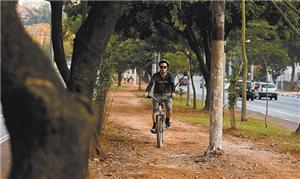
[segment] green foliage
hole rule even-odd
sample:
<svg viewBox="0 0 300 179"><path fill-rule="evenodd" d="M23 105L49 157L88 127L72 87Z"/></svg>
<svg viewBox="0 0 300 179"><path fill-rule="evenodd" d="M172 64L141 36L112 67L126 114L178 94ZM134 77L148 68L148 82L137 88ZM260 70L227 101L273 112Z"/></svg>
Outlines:
<svg viewBox="0 0 300 179"><path fill-rule="evenodd" d="M278 26L273 26L268 23L267 21L261 20L252 20L254 21L250 21L246 24L248 25L247 34L249 38L250 38L252 42L264 39L265 40L274 40L278 39L277 32L276 33L277 27Z"/></svg>
<svg viewBox="0 0 300 179"><path fill-rule="evenodd" d="M228 101L229 109L231 110L235 110L236 104L237 104L238 92L236 88L237 87L237 83L241 68L241 63L237 60L231 60L232 64L231 66L232 70L232 74L227 77L229 81L230 84L228 90Z"/></svg>
<svg viewBox="0 0 300 179"><path fill-rule="evenodd" d="M174 52L168 52L164 54L164 58L170 62L170 68L169 70L176 73L182 73L186 72L188 67L188 63L186 55L184 54L180 51L176 51Z"/></svg>
<svg viewBox="0 0 300 179"><path fill-rule="evenodd" d="M81 15L75 15L77 16L72 16L70 17L64 16L62 22L63 41L64 45L65 53L65 55L67 59L71 58L73 51L73 45L75 37L75 35L77 31L81 25L82 21Z"/></svg>
<svg viewBox="0 0 300 179"><path fill-rule="evenodd" d="M258 65L258 68L263 71L267 71L265 69L266 62L268 66L268 72L273 75L273 80L274 80L280 75L281 75L285 68L288 63L289 58L287 54L287 51L281 48L279 42L275 41L277 42L270 43L272 42L259 42L254 45L256 46L252 48L252 54L251 54L253 61L254 59L254 64ZM258 78L262 78L264 77L260 77ZM265 64L263 65L260 64Z"/></svg>

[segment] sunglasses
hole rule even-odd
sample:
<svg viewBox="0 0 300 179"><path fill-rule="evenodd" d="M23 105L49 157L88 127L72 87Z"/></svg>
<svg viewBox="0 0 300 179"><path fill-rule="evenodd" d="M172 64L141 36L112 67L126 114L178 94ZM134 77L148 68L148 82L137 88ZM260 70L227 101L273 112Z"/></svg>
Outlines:
<svg viewBox="0 0 300 179"><path fill-rule="evenodd" d="M166 69L168 67L166 66L160 66L161 70L162 68Z"/></svg>

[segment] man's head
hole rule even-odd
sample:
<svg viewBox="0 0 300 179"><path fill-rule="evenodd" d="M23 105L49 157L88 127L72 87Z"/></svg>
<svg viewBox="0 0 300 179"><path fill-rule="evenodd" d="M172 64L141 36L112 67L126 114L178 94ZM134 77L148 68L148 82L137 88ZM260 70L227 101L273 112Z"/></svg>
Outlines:
<svg viewBox="0 0 300 179"><path fill-rule="evenodd" d="M167 71L168 66L169 68L169 62L166 60L164 59L159 62L160 72L162 73L166 73Z"/></svg>

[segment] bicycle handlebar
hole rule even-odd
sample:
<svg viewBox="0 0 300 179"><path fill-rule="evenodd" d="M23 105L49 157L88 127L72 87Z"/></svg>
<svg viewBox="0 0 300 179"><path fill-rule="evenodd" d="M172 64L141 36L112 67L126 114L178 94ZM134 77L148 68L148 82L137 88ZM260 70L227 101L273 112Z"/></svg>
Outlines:
<svg viewBox="0 0 300 179"><path fill-rule="evenodd" d="M147 95L147 98L151 98L157 102L163 101L169 98L172 98L172 96L170 95L163 98L162 99L158 99L151 95Z"/></svg>

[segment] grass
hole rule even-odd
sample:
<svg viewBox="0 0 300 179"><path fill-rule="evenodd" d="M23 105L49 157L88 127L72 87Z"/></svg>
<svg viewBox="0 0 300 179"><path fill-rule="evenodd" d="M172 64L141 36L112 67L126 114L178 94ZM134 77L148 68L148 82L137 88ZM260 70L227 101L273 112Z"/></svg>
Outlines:
<svg viewBox="0 0 300 179"><path fill-rule="evenodd" d="M254 141L258 141L275 147L281 151L287 152L287 151L300 153L300 136L292 134L290 130L275 124L268 122L268 128L265 127L264 120L256 118L250 118L245 122L241 122L239 117L240 113L236 113L237 121L237 129L231 129L231 123L230 118L229 111L225 111L223 121L223 129L225 134L229 134L241 138L246 138ZM199 110L201 105L201 101L197 99L197 111L193 111L192 106L186 106L186 99L184 96L182 99L176 98L173 100L173 104L174 114L178 120L194 124L199 124L203 126L208 128L209 124L209 113L202 112Z"/></svg>

